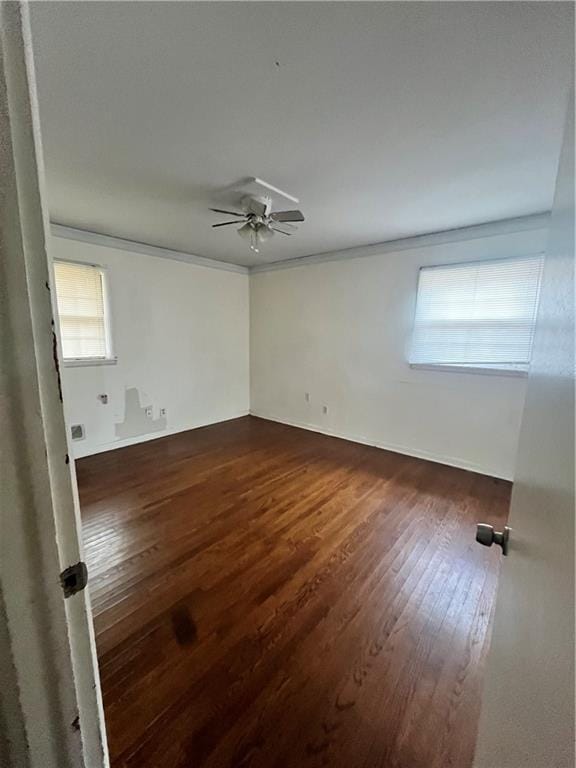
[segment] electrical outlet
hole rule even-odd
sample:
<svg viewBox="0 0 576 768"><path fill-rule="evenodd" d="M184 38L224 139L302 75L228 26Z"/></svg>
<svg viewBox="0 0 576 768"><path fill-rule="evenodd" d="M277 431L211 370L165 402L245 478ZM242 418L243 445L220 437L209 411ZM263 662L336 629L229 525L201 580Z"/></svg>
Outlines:
<svg viewBox="0 0 576 768"><path fill-rule="evenodd" d="M323 414L326 415L328 412L328 406L324 405L322 409Z"/></svg>
<svg viewBox="0 0 576 768"><path fill-rule="evenodd" d="M160 411L160 416L162 417L166 417L167 412L166 408L161 408Z"/></svg>
<svg viewBox="0 0 576 768"><path fill-rule="evenodd" d="M108 395L106 394L100 394L99 393L98 398L102 404L107 404L108 402Z"/></svg>
<svg viewBox="0 0 576 768"><path fill-rule="evenodd" d="M152 406L149 406L145 408L145 413L146 417L152 419L153 417L153 410Z"/></svg>

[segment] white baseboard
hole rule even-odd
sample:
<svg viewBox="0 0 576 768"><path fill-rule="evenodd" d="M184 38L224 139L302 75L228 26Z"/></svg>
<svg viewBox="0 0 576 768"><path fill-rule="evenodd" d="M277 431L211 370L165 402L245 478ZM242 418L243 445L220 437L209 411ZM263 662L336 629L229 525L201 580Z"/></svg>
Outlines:
<svg viewBox="0 0 576 768"><path fill-rule="evenodd" d="M461 469L496 478L511 481L512 477L506 476L494 468L486 467L470 462L452 457L448 457L430 452L373 440L358 435L338 432L313 424L284 419L259 410L251 409L250 415L259 418L314 432L389 451Z"/></svg>
<svg viewBox="0 0 576 768"><path fill-rule="evenodd" d="M313 424L280 418L264 411L252 409L215 421L210 420L163 431L115 441L91 447L84 452L76 445L71 446L75 449L75 459L77 459L150 441L215 424L222 423L249 415L267 420L345 440L437 463L446 465L505 480L512 481L512 477L503 474L494 468L486 467L470 462L452 457L448 457L430 452L370 439L356 434L340 432Z"/></svg>
<svg viewBox="0 0 576 768"><path fill-rule="evenodd" d="M84 453L77 444L72 443L72 447L75 459L79 459L145 442L156 440L169 436L232 420L250 415L250 411L246 410L225 418L196 423L172 429L167 429L160 432L151 433L109 442L88 448Z"/></svg>

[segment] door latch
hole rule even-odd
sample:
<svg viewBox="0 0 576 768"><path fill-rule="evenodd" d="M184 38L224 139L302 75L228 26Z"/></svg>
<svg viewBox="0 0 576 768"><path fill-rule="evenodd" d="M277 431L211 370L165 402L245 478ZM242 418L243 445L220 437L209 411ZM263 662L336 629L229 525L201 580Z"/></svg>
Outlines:
<svg viewBox="0 0 576 768"><path fill-rule="evenodd" d="M88 579L88 572L86 564L82 561L79 562L65 569L60 575L60 582L65 598L70 597L82 590L86 587Z"/></svg>
<svg viewBox="0 0 576 768"><path fill-rule="evenodd" d="M495 544L501 546L504 557L508 555L508 549L510 529L508 526L504 526L503 532L495 531L493 526L485 523L478 523L476 531L476 541L481 544L489 547Z"/></svg>

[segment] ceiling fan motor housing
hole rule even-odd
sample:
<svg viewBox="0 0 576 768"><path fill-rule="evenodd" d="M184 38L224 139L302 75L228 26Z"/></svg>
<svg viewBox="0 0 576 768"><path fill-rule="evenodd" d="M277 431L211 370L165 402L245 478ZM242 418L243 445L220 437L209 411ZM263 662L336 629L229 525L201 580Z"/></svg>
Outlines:
<svg viewBox="0 0 576 768"><path fill-rule="evenodd" d="M259 197L248 196L242 199L242 205L246 212L254 215L263 219L270 215L272 206L272 201L270 197L263 196Z"/></svg>

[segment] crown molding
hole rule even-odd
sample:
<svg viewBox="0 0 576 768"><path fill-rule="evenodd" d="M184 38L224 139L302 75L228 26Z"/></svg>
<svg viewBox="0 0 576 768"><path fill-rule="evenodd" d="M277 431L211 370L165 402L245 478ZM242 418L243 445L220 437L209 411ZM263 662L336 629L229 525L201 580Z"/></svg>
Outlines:
<svg viewBox="0 0 576 768"><path fill-rule="evenodd" d="M450 243L496 236L530 230L543 229L548 226L550 215L549 211L527 216L502 220L466 227L382 242L374 244L341 250L328 252L254 266L250 268L250 274L293 268L327 262L359 258Z"/></svg>
<svg viewBox="0 0 576 768"><path fill-rule="evenodd" d="M548 226L550 212L545 212L527 216L495 221L483 224L381 242L369 245L322 253L248 267L234 264L110 235L68 226L55 222L51 222L51 232L53 236L140 254L179 261L204 267L243 274L252 274L293 268L327 262L359 258L419 248L490 237L530 230L542 229Z"/></svg>
<svg viewBox="0 0 576 768"><path fill-rule="evenodd" d="M248 268L243 266L191 254L114 236L68 226L51 221L51 234L55 237L72 240L105 247L161 258L174 260L208 268L244 274L249 274Z"/></svg>

